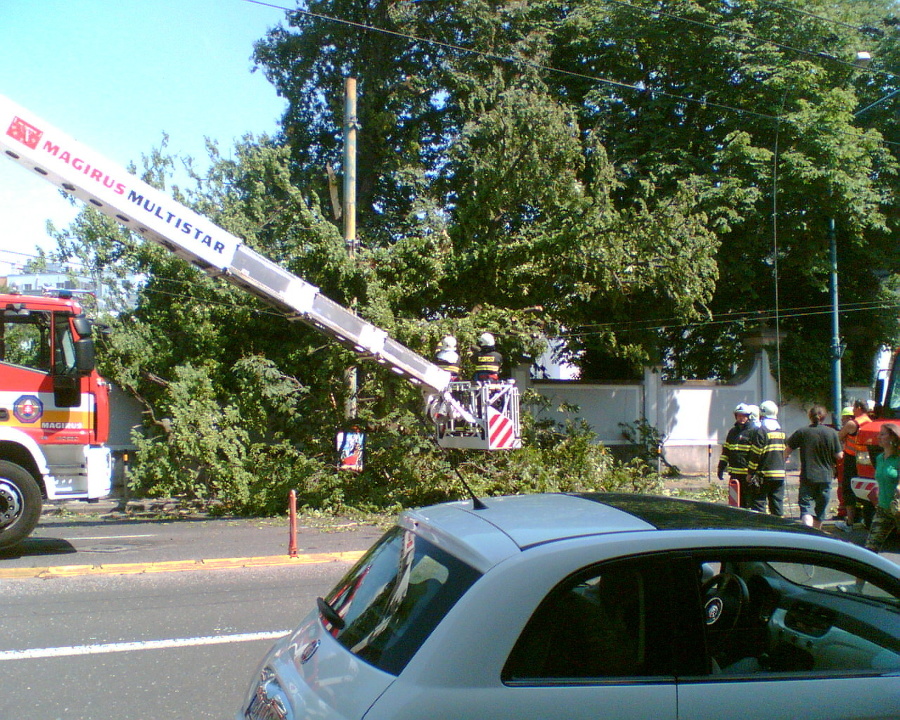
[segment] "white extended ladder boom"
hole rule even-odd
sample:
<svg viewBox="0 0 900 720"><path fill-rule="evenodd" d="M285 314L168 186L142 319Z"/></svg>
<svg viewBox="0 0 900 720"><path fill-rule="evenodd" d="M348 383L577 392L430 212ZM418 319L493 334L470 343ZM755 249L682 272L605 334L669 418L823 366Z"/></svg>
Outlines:
<svg viewBox="0 0 900 720"><path fill-rule="evenodd" d="M441 397L451 415L467 423L488 427L486 423L460 404L450 391L451 374L390 337L385 332L324 296L317 287L292 274L245 245L238 238L129 173L124 169L0 94L0 149L8 157L140 235L164 247L212 276L225 278L281 310L289 319L301 321L328 335L360 355L371 358L412 382ZM452 440L440 444L454 446ZM517 424L515 442L519 442Z"/></svg>
<svg viewBox="0 0 900 720"><path fill-rule="evenodd" d="M302 321L329 335L358 353L369 356L401 375L438 393L444 392L449 386L451 374L389 337L385 332L322 295L316 287L287 271L245 245L237 238L129 173L121 167L0 95L0 148L9 157L142 236L155 242L214 276L221 276L276 306L293 319Z"/></svg>

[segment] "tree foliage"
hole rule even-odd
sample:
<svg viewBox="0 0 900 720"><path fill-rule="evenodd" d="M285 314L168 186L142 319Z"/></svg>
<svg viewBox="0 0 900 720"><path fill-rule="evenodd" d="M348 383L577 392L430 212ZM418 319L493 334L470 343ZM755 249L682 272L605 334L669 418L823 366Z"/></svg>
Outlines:
<svg viewBox="0 0 900 720"><path fill-rule="evenodd" d="M645 362L663 363L668 377L726 377L742 355L742 337L760 323L773 323L821 353L828 353L828 226L836 223L843 302L849 307L879 303L881 279L897 270L897 252L885 249L896 221L892 208L896 182L895 121L886 102L859 116L857 111L892 91L892 77L883 72L898 55L889 0L725 3L718 0L650 2L455 2L401 3L325 0L302 5L257 46L257 60L289 105L284 124L299 169L323 193L322 167L340 164L341 85L346 75L360 78L360 124L368 140L360 149L363 242L382 249L414 235L437 235L444 263L429 263L424 293L406 310L426 307L438 317L476 316L481 307L503 308L509 315L539 305L544 331L565 330L569 350L589 377L621 376ZM849 379L864 383L872 351L897 332L893 314L871 310L861 323L857 313L844 312ZM851 61L864 44L877 59L873 70L859 70ZM796 395L807 391L788 379L786 390ZM826 387L824 379L807 385L814 394Z"/></svg>
<svg viewBox="0 0 900 720"><path fill-rule="evenodd" d="M773 322L782 332L784 393L805 399L821 397L827 384L828 318L829 227L833 224L840 263L846 379L865 383L874 348L896 336L894 278L900 259L894 245L898 133L893 76L883 70L900 63L890 0L587 2L317 0L301 3L255 47L255 61L288 104L279 138L244 138L227 158L211 143L209 170L194 171L192 188L170 188L183 201L426 356L447 332L467 348L484 329L495 333L511 365L542 351L548 337L564 336L566 355L581 365L583 378L628 378L646 362L661 364L668 378L725 378L738 365L747 333ZM620 486L640 472L614 463L583 429L531 427L527 450L478 460L436 453L416 415L421 399L416 390L372 366L361 365L358 424L370 434L368 468L360 477L334 471L334 432L345 424L343 371L358 361L344 349L86 211L60 239L62 251L145 278L136 308L114 318L103 357L107 374L145 401L149 420L133 482L142 489L223 498L234 508L277 509L287 487L301 487L304 503L338 506L351 502L389 507L460 495L446 473L455 465L482 491ZM357 184L359 251L351 258L331 211L328 168L342 172L343 82L352 75L359 82ZM173 163L162 147L144 158L145 177L160 188L170 181ZM864 39L877 59L871 70L858 69L851 60Z"/></svg>

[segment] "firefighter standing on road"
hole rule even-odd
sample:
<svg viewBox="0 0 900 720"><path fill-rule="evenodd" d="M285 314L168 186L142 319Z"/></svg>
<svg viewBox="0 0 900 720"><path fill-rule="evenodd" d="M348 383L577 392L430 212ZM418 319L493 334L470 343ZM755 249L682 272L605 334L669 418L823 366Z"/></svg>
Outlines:
<svg viewBox="0 0 900 720"><path fill-rule="evenodd" d="M717 475L720 480L724 480L724 472L728 472L731 478L738 481L740 488L740 506L748 508L750 494L747 485L747 478L749 455L751 444L751 437L755 430L750 421L751 411L750 406L741 402L734 410L735 424L729 431L722 449L718 465Z"/></svg>
<svg viewBox="0 0 900 720"><path fill-rule="evenodd" d="M755 511L765 513L768 505L768 510L771 514L781 517L783 512L785 474L785 434L777 420L778 408L774 402L766 401L760 404L761 423L751 435L751 446L749 454L747 482L750 494L748 499L750 508Z"/></svg>

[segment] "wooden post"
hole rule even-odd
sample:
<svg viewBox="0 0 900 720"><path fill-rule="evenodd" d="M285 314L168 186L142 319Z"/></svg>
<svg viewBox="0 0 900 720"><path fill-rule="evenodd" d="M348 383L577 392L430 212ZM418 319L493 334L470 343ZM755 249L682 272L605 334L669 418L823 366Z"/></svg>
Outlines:
<svg viewBox="0 0 900 720"><path fill-rule="evenodd" d="M296 491L292 489L289 494L289 550L289 557L294 558L298 556L297 539L297 521L296 498Z"/></svg>

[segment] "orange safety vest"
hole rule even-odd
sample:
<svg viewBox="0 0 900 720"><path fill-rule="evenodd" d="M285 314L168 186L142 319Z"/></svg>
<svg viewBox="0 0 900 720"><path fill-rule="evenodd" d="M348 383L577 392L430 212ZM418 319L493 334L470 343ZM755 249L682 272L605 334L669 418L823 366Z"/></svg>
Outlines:
<svg viewBox="0 0 900 720"><path fill-rule="evenodd" d="M860 436L860 431L863 425L872 421L872 419L865 413L856 419L858 427L857 433L847 439L849 439L853 441L855 448L855 455L867 451L867 445L859 440Z"/></svg>
<svg viewBox="0 0 900 720"><path fill-rule="evenodd" d="M870 417L865 413L854 419L858 427L856 432L844 438L843 449L845 455L852 456L856 456L858 453L867 451L867 446L859 441L859 431L863 425L871 421Z"/></svg>

